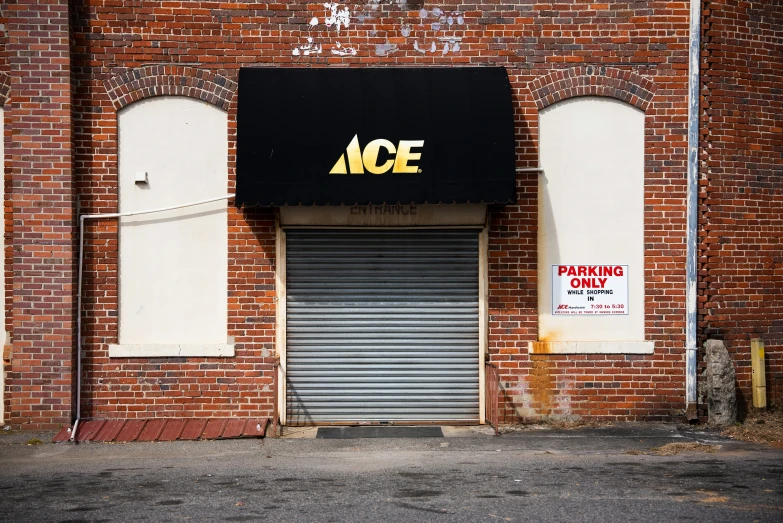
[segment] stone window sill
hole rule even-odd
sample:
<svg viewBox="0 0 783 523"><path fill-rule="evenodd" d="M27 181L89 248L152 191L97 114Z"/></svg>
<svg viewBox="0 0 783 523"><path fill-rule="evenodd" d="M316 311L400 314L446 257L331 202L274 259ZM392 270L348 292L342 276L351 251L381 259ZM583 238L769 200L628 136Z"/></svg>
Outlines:
<svg viewBox="0 0 783 523"><path fill-rule="evenodd" d="M652 354L654 351L654 342L650 341L556 341L550 342L540 341L538 342L529 342L529 353L538 355L549 354Z"/></svg>
<svg viewBox="0 0 783 523"><path fill-rule="evenodd" d="M146 358L155 357L233 357L235 354L235 348L233 344L109 344L109 358L127 358L142 357Z"/></svg>

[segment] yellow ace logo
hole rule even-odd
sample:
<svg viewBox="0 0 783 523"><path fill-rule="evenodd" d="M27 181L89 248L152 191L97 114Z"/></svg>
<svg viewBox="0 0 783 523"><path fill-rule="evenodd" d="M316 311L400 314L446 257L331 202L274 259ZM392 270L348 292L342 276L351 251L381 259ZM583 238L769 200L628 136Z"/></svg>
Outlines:
<svg viewBox="0 0 783 523"><path fill-rule="evenodd" d="M416 165L410 165L409 162L421 159L421 153L413 153L410 149L423 147L424 140L400 140L397 146L388 140L382 139L373 140L366 145L363 152L360 147L357 134L355 135L343 153L328 174L364 174L365 170L373 174L396 173L418 173L421 169ZM389 159L381 165L378 165L378 157L381 148L385 148L389 155L396 155Z"/></svg>

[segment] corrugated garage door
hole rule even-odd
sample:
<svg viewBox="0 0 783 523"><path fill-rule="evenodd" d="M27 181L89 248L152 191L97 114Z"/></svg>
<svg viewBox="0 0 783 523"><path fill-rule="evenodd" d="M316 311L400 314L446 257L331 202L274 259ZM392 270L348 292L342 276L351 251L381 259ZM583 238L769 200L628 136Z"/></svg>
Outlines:
<svg viewBox="0 0 783 523"><path fill-rule="evenodd" d="M287 423L417 421L456 420L479 421L478 361L478 230L300 230L287 230Z"/></svg>

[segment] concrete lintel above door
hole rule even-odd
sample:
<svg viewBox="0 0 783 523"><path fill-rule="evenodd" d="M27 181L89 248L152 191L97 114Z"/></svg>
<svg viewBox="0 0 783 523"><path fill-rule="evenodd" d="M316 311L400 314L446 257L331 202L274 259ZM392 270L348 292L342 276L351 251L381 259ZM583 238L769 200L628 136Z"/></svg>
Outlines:
<svg viewBox="0 0 783 523"><path fill-rule="evenodd" d="M295 226L362 227L366 226L389 227L462 226L484 226L487 206L483 204L443 204L439 205L385 204L383 205L327 206L322 207L308 206L288 206L280 207L280 226Z"/></svg>

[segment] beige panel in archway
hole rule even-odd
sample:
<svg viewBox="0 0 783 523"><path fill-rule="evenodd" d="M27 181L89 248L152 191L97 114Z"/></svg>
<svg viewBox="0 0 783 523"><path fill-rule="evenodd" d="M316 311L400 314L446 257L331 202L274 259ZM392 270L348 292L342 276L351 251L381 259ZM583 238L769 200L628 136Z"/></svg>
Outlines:
<svg viewBox="0 0 783 523"><path fill-rule="evenodd" d="M644 113L631 105L610 98L578 97L554 104L540 112L540 161L543 171L539 181L539 340L551 342L636 342L644 340ZM628 315L559 315L553 313L553 265L627 265ZM579 350L571 343L571 352L590 352L592 346L600 353L607 345L587 344ZM611 351L622 352L615 347Z"/></svg>
<svg viewBox="0 0 783 523"><path fill-rule="evenodd" d="M119 345L190 346L227 343L227 202L223 200L202 205L152 214L122 218L120 224L120 323ZM227 193L227 114L207 103L186 97L156 97L134 103L119 112L119 195L121 212L161 208L217 197ZM192 351L165 353L160 355L196 354ZM149 183L137 182L144 172Z"/></svg>

